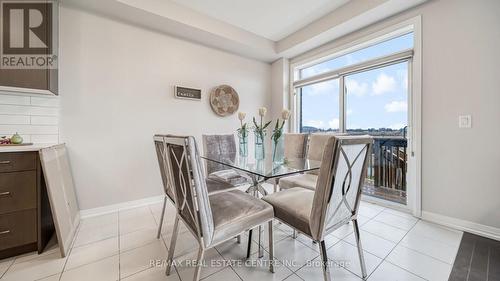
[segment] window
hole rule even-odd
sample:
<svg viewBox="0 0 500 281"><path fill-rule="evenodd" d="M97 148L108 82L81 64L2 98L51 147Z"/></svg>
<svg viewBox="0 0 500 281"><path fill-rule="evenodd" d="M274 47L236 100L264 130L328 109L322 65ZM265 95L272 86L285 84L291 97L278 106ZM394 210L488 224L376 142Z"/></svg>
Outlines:
<svg viewBox="0 0 500 281"><path fill-rule="evenodd" d="M331 131L338 131L340 122L339 115L339 79L335 79L324 82L322 82L307 86L301 88L301 112L300 131L303 132ZM324 104L328 104L328 106L323 106Z"/></svg>
<svg viewBox="0 0 500 281"><path fill-rule="evenodd" d="M407 114L408 100L408 62L404 62L349 75L345 77L346 105L346 132L350 134L363 134L368 132L370 135L385 136L404 136L408 122Z"/></svg>
<svg viewBox="0 0 500 281"><path fill-rule="evenodd" d="M379 42L346 54L341 55L312 66L304 68L298 67L294 72L299 74L294 80L297 107L296 118L299 132L332 131L347 132L353 134L369 133L375 135L404 136L408 122L408 67L412 56L413 40L413 33L406 32L391 39Z"/></svg>
<svg viewBox="0 0 500 281"><path fill-rule="evenodd" d="M372 59L392 54L401 51L411 49L413 48L413 33L408 33L386 41L355 51L329 59L325 61L306 68L300 69L298 78L303 79L307 78L333 70L341 68Z"/></svg>
<svg viewBox="0 0 500 281"><path fill-rule="evenodd" d="M395 36L387 35L377 42L371 41L338 54L326 57L322 62L313 65L309 64L293 68L294 80L297 128L302 132L330 131L352 134L370 134L374 140L372 154L368 159L367 176L362 193L406 205L406 173L408 169L407 154L408 143L407 132L409 117L409 86L411 82L409 77L413 54L413 34L406 29Z"/></svg>

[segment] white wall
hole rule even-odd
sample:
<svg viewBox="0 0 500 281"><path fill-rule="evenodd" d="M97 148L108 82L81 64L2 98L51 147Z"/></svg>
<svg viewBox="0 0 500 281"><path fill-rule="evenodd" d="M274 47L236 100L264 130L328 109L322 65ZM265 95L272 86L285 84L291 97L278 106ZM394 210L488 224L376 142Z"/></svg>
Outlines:
<svg viewBox="0 0 500 281"><path fill-rule="evenodd" d="M170 37L147 30L63 6L60 12L60 54L61 140L67 143L81 209L88 209L163 194L152 137L154 133L193 134L199 141L202 133L233 133L239 124L236 116L221 118L212 113L208 101L208 95L211 88L221 84L229 84L237 90L240 96L240 111L246 111L250 116L261 106L270 107L271 68L269 64L254 61ZM173 93L173 85L180 85L202 89L202 102L174 99Z"/></svg>
<svg viewBox="0 0 500 281"><path fill-rule="evenodd" d="M492 0L471 1L467 0L435 0L427 3L394 17L334 41L329 45L302 55L301 58L312 55L317 51L340 46L384 28L422 14L423 58L422 95L423 99L422 114L422 211L428 215L436 214L461 220L456 222L471 226L470 222L494 228L500 238L500 188L498 172L500 168L500 151L496 142L500 137L500 56L498 52L500 44L500 1ZM458 129L458 116L462 114L471 114L473 122L472 129Z"/></svg>
<svg viewBox="0 0 500 281"><path fill-rule="evenodd" d="M17 132L22 136L25 143L33 142L36 143L57 143L59 136L58 122L59 108L59 100L57 97L33 96L13 94L0 91L0 136L5 136L9 137Z"/></svg>

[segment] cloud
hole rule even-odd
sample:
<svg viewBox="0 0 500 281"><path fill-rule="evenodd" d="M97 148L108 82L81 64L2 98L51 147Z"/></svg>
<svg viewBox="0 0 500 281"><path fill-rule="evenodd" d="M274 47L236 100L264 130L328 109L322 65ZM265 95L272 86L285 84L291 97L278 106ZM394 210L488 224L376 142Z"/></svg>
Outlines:
<svg viewBox="0 0 500 281"><path fill-rule="evenodd" d="M305 126L316 127L314 128L319 128L323 129L325 126L324 122L320 120L306 120L304 123Z"/></svg>
<svg viewBox="0 0 500 281"><path fill-rule="evenodd" d="M332 119L332 120L328 122L329 128L334 129L338 129L339 127L339 119L337 118L336 118Z"/></svg>
<svg viewBox="0 0 500 281"><path fill-rule="evenodd" d="M328 82L324 82L313 84L307 87L307 93L309 96L313 96L326 95L339 92L338 91L338 86L335 82L337 81L326 81Z"/></svg>
<svg viewBox="0 0 500 281"><path fill-rule="evenodd" d="M389 113L406 112L407 110L407 102L405 101L393 101L388 104L385 105L385 111Z"/></svg>
<svg viewBox="0 0 500 281"><path fill-rule="evenodd" d="M305 126L309 126L317 128L326 130L327 129L338 129L339 127L339 120L338 118L334 118L326 123L324 121L320 120L306 120L304 123Z"/></svg>
<svg viewBox="0 0 500 281"><path fill-rule="evenodd" d="M398 130L403 128L407 125L406 124L400 123L395 123L397 124L393 124L388 127L389 128L394 130Z"/></svg>
<svg viewBox="0 0 500 281"><path fill-rule="evenodd" d="M347 94L351 94L359 97L362 96L363 96L367 93L368 89L368 84L366 83L360 83L357 81L353 79L346 79L346 82Z"/></svg>
<svg viewBox="0 0 500 281"><path fill-rule="evenodd" d="M378 76L376 81L372 83L372 90L374 95L381 95L388 92L393 92L396 88L396 82L395 78L384 73L382 73Z"/></svg>

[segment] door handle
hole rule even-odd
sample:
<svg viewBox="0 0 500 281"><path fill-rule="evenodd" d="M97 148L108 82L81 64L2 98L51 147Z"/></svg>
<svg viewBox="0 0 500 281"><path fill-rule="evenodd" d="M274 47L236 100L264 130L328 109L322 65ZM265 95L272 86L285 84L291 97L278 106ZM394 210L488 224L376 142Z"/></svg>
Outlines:
<svg viewBox="0 0 500 281"><path fill-rule="evenodd" d="M5 235L10 233L10 230L5 230L7 231L0 231L0 235Z"/></svg>
<svg viewBox="0 0 500 281"><path fill-rule="evenodd" d="M1 191L0 196L8 196L12 193L8 192L2 192Z"/></svg>
<svg viewBox="0 0 500 281"><path fill-rule="evenodd" d="M8 160L2 160L4 161L0 161L0 164L9 164L12 162Z"/></svg>

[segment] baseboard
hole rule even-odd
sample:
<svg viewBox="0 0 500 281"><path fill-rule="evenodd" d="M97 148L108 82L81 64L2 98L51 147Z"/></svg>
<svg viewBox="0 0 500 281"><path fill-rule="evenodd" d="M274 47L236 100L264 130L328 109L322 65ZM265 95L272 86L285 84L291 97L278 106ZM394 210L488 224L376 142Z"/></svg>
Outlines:
<svg viewBox="0 0 500 281"><path fill-rule="evenodd" d="M493 227L455 218L442 215L426 211L422 211L422 219L439 224L452 228L459 230L469 232L481 236L500 241L500 228Z"/></svg>
<svg viewBox="0 0 500 281"><path fill-rule="evenodd" d="M83 219L97 216L112 213L117 211L130 209L148 205L160 202L162 202L164 197L163 194L159 196L149 197L147 198L131 201L116 204L95 208L83 210L80 210L80 218Z"/></svg>

